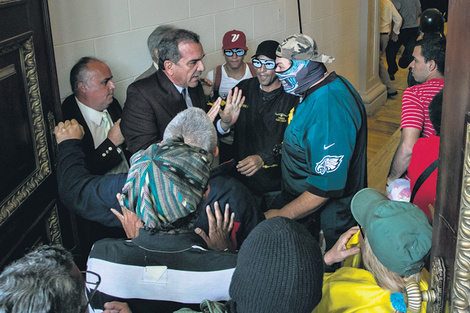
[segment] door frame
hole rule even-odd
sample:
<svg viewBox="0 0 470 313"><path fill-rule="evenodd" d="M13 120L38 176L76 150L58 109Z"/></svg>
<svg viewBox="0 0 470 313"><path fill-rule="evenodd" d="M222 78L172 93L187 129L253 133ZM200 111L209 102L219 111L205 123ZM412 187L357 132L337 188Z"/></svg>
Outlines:
<svg viewBox="0 0 470 313"><path fill-rule="evenodd" d="M436 208L433 224L433 232L431 256L431 264L440 257L444 262L445 270L444 300L449 306L451 312L468 312L468 300L470 296L470 289L468 284L470 278L470 118L465 117L470 110L470 21L468 14L470 10L470 1L450 0L449 5L447 31L447 41L444 93L441 132L440 155L436 200ZM442 307L438 310L432 304L428 306L427 312L444 312ZM435 270L431 270L431 278L437 274ZM431 284L430 289L437 288Z"/></svg>

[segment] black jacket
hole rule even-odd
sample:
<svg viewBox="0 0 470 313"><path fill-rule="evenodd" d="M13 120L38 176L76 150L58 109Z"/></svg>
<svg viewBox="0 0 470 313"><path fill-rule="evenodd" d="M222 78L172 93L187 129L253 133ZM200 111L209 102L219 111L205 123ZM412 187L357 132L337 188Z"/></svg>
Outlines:
<svg viewBox="0 0 470 313"><path fill-rule="evenodd" d="M79 108L74 95L72 94L63 101L62 108L63 116L64 120L76 119L79 124L83 126L85 133L82 142L87 161L87 166L92 174L104 174L122 162L122 158L115 145L107 137L95 150L95 146L91 132ZM109 106L107 110L114 123L121 117L122 111L121 107L117 100L113 97L113 101ZM130 154L127 150L125 144L121 144L121 149L125 155L126 159L129 160Z"/></svg>
<svg viewBox="0 0 470 313"><path fill-rule="evenodd" d="M238 162L251 155L258 155L264 160L264 167L250 177L240 175L236 176L241 180L256 194L261 195L266 192L281 190L281 181L282 179L280 163L281 159L281 147L284 136L284 132L288 124L288 119L290 111L298 104L298 98L285 92L281 87L269 93L261 90L259 82L257 78L252 78L240 82L237 87L242 90L245 97L245 103L240 112L239 118L234 126L234 157Z"/></svg>
<svg viewBox="0 0 470 313"><path fill-rule="evenodd" d="M113 208L120 211L120 207L115 195L121 192L127 178L127 173L107 175L92 175L86 167L84 154L80 144L80 140L75 139L64 141L59 144L57 175L60 198L67 208L86 219L97 222L109 227L121 226L119 221L109 209ZM207 234L209 230L205 208L209 204L213 205L214 201L219 201L220 207L224 211L225 204L229 203L231 212L235 212L235 235L239 247L251 230L264 219L264 214L258 210L249 190L233 177L226 175L226 167L230 165L220 166L212 171L209 181L210 189L209 195L205 202L200 205L200 214L194 227L201 227Z"/></svg>

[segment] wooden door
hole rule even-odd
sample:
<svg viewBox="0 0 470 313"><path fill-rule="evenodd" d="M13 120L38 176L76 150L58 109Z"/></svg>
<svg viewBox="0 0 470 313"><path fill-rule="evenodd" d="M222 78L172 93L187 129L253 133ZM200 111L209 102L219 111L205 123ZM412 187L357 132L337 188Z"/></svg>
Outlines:
<svg viewBox="0 0 470 313"><path fill-rule="evenodd" d="M61 224L67 224L68 212L62 212L58 205L57 186L55 175L55 166L56 146L53 134L56 117L60 105L48 11L47 0L0 0L0 142L1 146L0 165L0 269L12 260L21 257L28 248L39 243L63 243L64 238L68 242L65 246L72 247L71 231L61 232Z"/></svg>
<svg viewBox="0 0 470 313"><path fill-rule="evenodd" d="M435 290L443 289L443 297L434 304L428 306L428 312L443 312L446 303L449 307L451 312L470 312L470 172L470 96L470 1L450 0L449 5L444 92L444 98L441 131L440 160L438 178L431 258L431 264L436 265L439 259L443 260L443 269L438 266L432 268L431 276L433 282L430 287ZM438 276L442 276L446 279L442 287L436 283Z"/></svg>

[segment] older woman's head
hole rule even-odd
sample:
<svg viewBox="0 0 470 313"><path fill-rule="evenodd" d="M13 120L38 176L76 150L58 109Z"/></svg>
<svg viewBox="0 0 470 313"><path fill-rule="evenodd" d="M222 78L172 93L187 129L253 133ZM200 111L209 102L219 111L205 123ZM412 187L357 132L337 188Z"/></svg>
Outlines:
<svg viewBox="0 0 470 313"><path fill-rule="evenodd" d="M425 260L430 251L431 245L432 228L426 216L417 206L407 202L402 202L389 200L385 195L374 189L366 188L358 192L354 197L351 203L351 210L354 217L361 227L365 230L365 234L371 249L377 260L389 270L402 276L408 276L419 273L424 266Z"/></svg>

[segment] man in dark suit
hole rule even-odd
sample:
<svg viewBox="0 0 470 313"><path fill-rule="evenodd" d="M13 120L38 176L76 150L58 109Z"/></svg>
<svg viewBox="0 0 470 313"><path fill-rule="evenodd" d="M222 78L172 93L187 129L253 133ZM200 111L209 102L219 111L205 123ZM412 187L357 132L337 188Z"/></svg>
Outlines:
<svg viewBox="0 0 470 313"><path fill-rule="evenodd" d="M65 120L75 119L84 127L84 135L81 144L85 157L86 167L92 174L99 175L115 173L127 173L129 168L124 152L130 155L124 146L124 139L120 130L120 117L122 113L121 107L117 100L113 97L115 86L112 80L112 73L108 66L100 60L90 57L83 57L72 68L70 74L70 81L73 94L65 99L62 105L63 116ZM102 238L119 238L125 235L120 227L103 228L101 224L94 222L99 216L99 212L87 211L94 218L84 219L80 213L74 217L78 224L79 250L82 256L87 255L93 243ZM68 179L74 184L80 183L80 176L68 175ZM64 202L68 209L75 210L68 203ZM115 175L106 175L107 178ZM80 262L86 259L82 259L77 260Z"/></svg>
<svg viewBox="0 0 470 313"><path fill-rule="evenodd" d="M201 74L205 69L203 61L204 53L203 48L199 40L199 36L193 32L182 29L175 29L167 32L161 41L158 49L159 61L159 71L148 77L137 81L128 86L126 102L123 111L121 128L129 150L134 153L162 140L164 130L174 116L189 107L197 107L205 109L206 101L199 79Z"/></svg>
<svg viewBox="0 0 470 313"><path fill-rule="evenodd" d="M83 146L87 160L87 165L92 174L125 173L129 170L127 159L124 154L125 150L123 146L124 140L120 130L120 119L122 112L121 106L113 96L115 87L112 81L112 73L108 66L100 60L90 57L83 57L75 64L70 73L70 81L73 94L66 98L62 105L63 116L65 120L76 119L84 128L85 134L83 140Z"/></svg>

